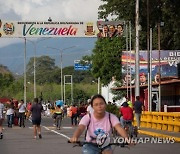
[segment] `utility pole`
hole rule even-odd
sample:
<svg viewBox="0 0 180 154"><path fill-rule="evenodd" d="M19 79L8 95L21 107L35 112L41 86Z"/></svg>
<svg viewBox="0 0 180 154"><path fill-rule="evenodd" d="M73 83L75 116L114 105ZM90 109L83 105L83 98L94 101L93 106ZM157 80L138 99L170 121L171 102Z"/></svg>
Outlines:
<svg viewBox="0 0 180 154"><path fill-rule="evenodd" d="M148 92L149 100L148 104L149 102L149 106L148 109L150 110L147 110L151 112L152 110L152 97L151 99L152 95L152 70L151 72L152 68L152 28L150 28L150 44L149 59L150 59L149 66L150 71L149 74L149 83L148 87L149 85Z"/></svg>
<svg viewBox="0 0 180 154"><path fill-rule="evenodd" d="M150 73L151 69L150 71L150 48L149 50L150 46L150 42L149 35L150 35L149 30L149 0L147 0L147 62L148 76L148 111L152 111L150 109L151 91L150 93L150 79L151 81Z"/></svg>
<svg viewBox="0 0 180 154"><path fill-rule="evenodd" d="M126 23L126 68L127 66L126 70L126 74L127 78L126 82L127 94L126 94L128 99L129 95L129 88L128 90L129 82L129 76L128 78L129 74L129 71L128 66L129 66L128 62L129 58L128 60L129 56L128 51L128 23Z"/></svg>
<svg viewBox="0 0 180 154"><path fill-rule="evenodd" d="M33 61L34 69L34 98L38 97L37 96L36 82L36 60L37 46L38 43L45 40L46 40L51 38L47 38L39 40L35 41L32 41L28 39L25 40L29 42L30 42L30 44L31 42L34 47L34 63Z"/></svg>
<svg viewBox="0 0 180 154"><path fill-rule="evenodd" d="M60 64L61 76L60 74L61 77L61 81L60 79L61 83L61 100L65 100L63 98L63 51L71 48L78 47L76 46L70 46L72 47L63 48L65 49L60 49L52 47L46 47L48 48L56 50L60 52Z"/></svg>
<svg viewBox="0 0 180 154"><path fill-rule="evenodd" d="M24 50L24 102L26 105L26 94L27 90L26 87L27 89L26 80L26 38L24 38L25 43Z"/></svg>
<svg viewBox="0 0 180 154"><path fill-rule="evenodd" d="M158 44L159 58L159 112L161 112L161 57L160 44L160 20L158 23Z"/></svg>
<svg viewBox="0 0 180 154"><path fill-rule="evenodd" d="M136 49L135 58L136 58L135 63L135 71L136 75L135 90L135 96L140 96L140 92L139 77L139 0L136 0L136 8L135 12L136 18L135 22L136 32L136 47L135 45Z"/></svg>
<svg viewBox="0 0 180 154"><path fill-rule="evenodd" d="M131 21L129 21L129 45L130 59L130 71L129 69L130 73L130 100L132 103L132 82L131 84L132 78L131 65L131 56L132 58L131 50L131 44L132 46L131 42L132 44L131 35Z"/></svg>

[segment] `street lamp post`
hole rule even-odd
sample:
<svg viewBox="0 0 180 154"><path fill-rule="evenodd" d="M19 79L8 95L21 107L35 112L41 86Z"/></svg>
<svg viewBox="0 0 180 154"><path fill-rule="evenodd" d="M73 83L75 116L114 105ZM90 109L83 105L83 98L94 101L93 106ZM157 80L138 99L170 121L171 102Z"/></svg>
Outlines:
<svg viewBox="0 0 180 154"><path fill-rule="evenodd" d="M32 43L34 47L34 65L33 63L34 67L34 98L38 97L37 96L36 87L36 54L37 48L36 48L38 43L45 40L50 39L48 38L44 38L46 39L42 39L37 41L33 41L26 39L28 41Z"/></svg>
<svg viewBox="0 0 180 154"><path fill-rule="evenodd" d="M26 86L26 38L24 38L25 43L24 50L24 102L26 105L26 89L27 91Z"/></svg>
<svg viewBox="0 0 180 154"><path fill-rule="evenodd" d="M63 48L65 49L60 49L52 47L47 47L47 48L55 50L60 51L60 62L61 76L61 100L63 100L63 80L62 82L63 73L62 68L63 68L62 64L62 60L63 56L62 58L63 51L68 49L76 47L77 46L70 46L72 47Z"/></svg>

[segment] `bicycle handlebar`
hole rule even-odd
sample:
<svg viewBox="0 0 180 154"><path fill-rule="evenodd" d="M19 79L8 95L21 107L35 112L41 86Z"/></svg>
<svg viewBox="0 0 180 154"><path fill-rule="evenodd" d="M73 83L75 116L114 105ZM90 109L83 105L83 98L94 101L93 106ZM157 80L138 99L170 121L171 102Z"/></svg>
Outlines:
<svg viewBox="0 0 180 154"><path fill-rule="evenodd" d="M99 146L95 143L89 142L84 142L80 141L72 142L69 140L68 139L68 143L73 143L79 145L77 146L82 146L86 144L89 144ZM114 145L117 146L124 147L128 147L126 146L130 144L127 143L109 143L108 146Z"/></svg>

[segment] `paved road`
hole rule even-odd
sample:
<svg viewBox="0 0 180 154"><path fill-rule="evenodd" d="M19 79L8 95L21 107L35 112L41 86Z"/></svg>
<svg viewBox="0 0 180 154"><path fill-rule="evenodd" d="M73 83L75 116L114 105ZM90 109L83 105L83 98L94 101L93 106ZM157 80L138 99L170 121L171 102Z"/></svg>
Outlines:
<svg viewBox="0 0 180 154"><path fill-rule="evenodd" d="M70 123L70 119L66 119L63 121L63 125L61 130L57 130L52 126L53 122L51 118L44 117L42 123L42 134L43 138L41 139L33 139L33 133L32 126L30 121L26 121L26 126L25 128L21 128L16 126L12 128L8 128L5 124L4 129L4 139L0 141L0 154L37 154L35 153L42 154L58 154L56 153L65 154L80 154L81 152L81 147L75 147L74 149L72 144L67 144L67 138L72 136L73 133L76 128L77 127L71 127ZM148 142L149 143L143 144L138 144L134 147L130 148L130 150L128 149L116 147L114 151L115 154L119 153L124 154L158 154L168 154L172 153L175 154L179 154L180 152L180 143L168 144L160 144L162 143L156 144L152 144ZM140 137L144 137L142 138L148 137L140 135Z"/></svg>

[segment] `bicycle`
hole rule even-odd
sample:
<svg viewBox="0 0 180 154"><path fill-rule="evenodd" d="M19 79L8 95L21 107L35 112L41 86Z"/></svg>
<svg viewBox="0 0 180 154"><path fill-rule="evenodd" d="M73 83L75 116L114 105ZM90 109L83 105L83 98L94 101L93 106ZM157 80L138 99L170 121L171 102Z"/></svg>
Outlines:
<svg viewBox="0 0 180 154"><path fill-rule="evenodd" d="M125 129L127 133L130 138L137 137L138 134L137 127L132 125L132 121L128 120L125 120L124 123L124 129Z"/></svg>
<svg viewBox="0 0 180 154"><path fill-rule="evenodd" d="M102 148L100 146L99 147L97 143L88 142L78 141L72 144L76 144L72 147L80 146L78 147L82 147L82 146L87 144L98 147L98 152L97 150L98 154L102 154L103 150L107 148L109 146L114 146L112 145L117 146L123 148L128 148L129 150L129 146L128 145L130 144L126 143L110 143L106 146ZM68 140L68 143L72 143L72 142ZM113 148L112 153L114 150Z"/></svg>

